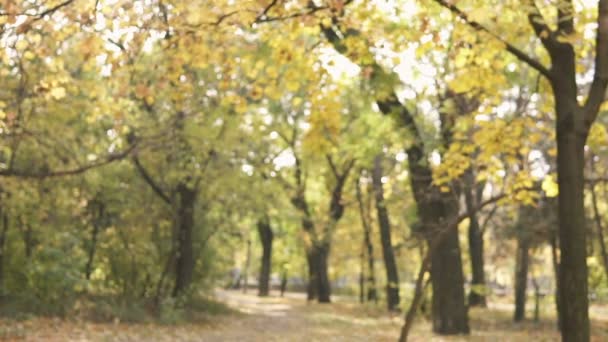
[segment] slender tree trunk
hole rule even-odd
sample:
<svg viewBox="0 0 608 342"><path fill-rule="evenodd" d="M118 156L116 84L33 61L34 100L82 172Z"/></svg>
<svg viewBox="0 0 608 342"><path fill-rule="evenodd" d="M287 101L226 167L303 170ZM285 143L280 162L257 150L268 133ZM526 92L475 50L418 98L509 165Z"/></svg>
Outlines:
<svg viewBox="0 0 608 342"><path fill-rule="evenodd" d="M472 274L471 288L469 295L469 306L479 306L486 307L485 286L484 255L484 242L477 215L475 208L480 199L476 197L475 188L475 184L473 172L470 168L465 175L465 181L466 185L465 192L465 199L467 211L469 218L469 227L468 234L469 250Z"/></svg>
<svg viewBox="0 0 608 342"><path fill-rule="evenodd" d="M395 257L391 239L391 228L388 213L384 199L384 193L382 181L383 174L382 163L382 155L376 155L374 162L374 169L372 173L372 181L376 203L377 214L380 231L381 241L387 281L386 289L387 297L387 306L389 311L399 310L400 299L399 296L399 280Z"/></svg>
<svg viewBox="0 0 608 342"><path fill-rule="evenodd" d="M26 221L23 216L19 216L20 223L20 227L24 246L24 250L26 259L30 259L32 255L32 252L34 248L34 241L32 228L31 224Z"/></svg>
<svg viewBox="0 0 608 342"><path fill-rule="evenodd" d="M2 230L0 236L0 296L4 294L4 281L5 277L4 271L5 255L5 251L7 235L9 224L8 215L4 212L3 207L0 211L0 215L2 219Z"/></svg>
<svg viewBox="0 0 608 342"><path fill-rule="evenodd" d="M258 232L262 243L263 250L261 263L261 267L259 279L259 296L269 296L269 286L271 269L272 257L272 252L273 234L268 218L264 218L257 223Z"/></svg>
<svg viewBox="0 0 608 342"><path fill-rule="evenodd" d="M362 248L360 254L359 275L359 300L360 304L365 302L365 249L364 251L365 246L362 246Z"/></svg>
<svg viewBox="0 0 608 342"><path fill-rule="evenodd" d="M193 238L195 206L197 192L181 182L177 188L177 193L179 197L177 214L176 241L177 244L175 270L175 284L173 292L174 297L178 296L184 293L191 284L195 265L193 246Z"/></svg>
<svg viewBox="0 0 608 342"><path fill-rule="evenodd" d="M519 232L518 237L518 242L516 256L515 290L515 301L514 322L522 321L525 317L526 294L529 263L529 240L525 232Z"/></svg>
<svg viewBox="0 0 608 342"><path fill-rule="evenodd" d="M91 235L91 244L89 248L87 262L85 268L85 276L87 280L89 280L92 272L93 264L97 246L97 242L98 234L101 228L102 221L105 214L105 207L103 203L96 201L95 205L98 212L94 212L92 216L93 225Z"/></svg>
<svg viewBox="0 0 608 342"><path fill-rule="evenodd" d="M559 274L560 272L560 266L558 252L558 241L557 234L555 231L552 236L550 241L552 256L552 262L554 271L555 283L555 291L554 295L557 317L557 326L560 331L562 328L562 313L560 301L560 288L559 284L560 278Z"/></svg>
<svg viewBox="0 0 608 342"><path fill-rule="evenodd" d="M287 280L288 274L286 269L284 269L281 274L280 294L281 297L283 297L286 290L287 283L288 279Z"/></svg>
<svg viewBox="0 0 608 342"><path fill-rule="evenodd" d="M377 302L378 298L376 286L374 251L371 234L372 227L371 222L371 207L372 197L368 192L367 201L364 201L359 176L356 180L356 193L363 230L364 236L364 251L363 253L367 255L367 276L366 280L367 284L367 300Z"/></svg>
<svg viewBox="0 0 608 342"><path fill-rule="evenodd" d="M246 253L246 257L243 275L243 293L247 293L249 285L248 282L249 271L251 255L251 243L252 245L251 239L248 239L246 243L247 243Z"/></svg>
<svg viewBox="0 0 608 342"><path fill-rule="evenodd" d="M541 298L540 291L540 286L537 279L534 277L532 280L534 288L535 299L534 314L534 321L539 323L540 319L540 296Z"/></svg>

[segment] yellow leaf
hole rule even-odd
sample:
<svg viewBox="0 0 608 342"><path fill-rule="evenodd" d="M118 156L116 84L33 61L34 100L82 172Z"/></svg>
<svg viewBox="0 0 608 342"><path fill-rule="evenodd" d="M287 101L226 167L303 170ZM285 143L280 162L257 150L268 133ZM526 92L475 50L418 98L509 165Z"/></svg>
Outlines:
<svg viewBox="0 0 608 342"><path fill-rule="evenodd" d="M57 87L50 90L50 94L55 100L59 100L65 97L66 96L66 92L65 88L61 87Z"/></svg>
<svg viewBox="0 0 608 342"><path fill-rule="evenodd" d="M555 197L558 195L559 189L558 185L554 180L552 175L547 175L543 181L541 186L547 197Z"/></svg>
<svg viewBox="0 0 608 342"><path fill-rule="evenodd" d="M19 51L21 51L25 50L28 46L28 44L26 40L22 39L15 44L15 48Z"/></svg>
<svg viewBox="0 0 608 342"><path fill-rule="evenodd" d="M26 51L23 56L27 60L31 60L35 58L35 54L34 54L30 51Z"/></svg>
<svg viewBox="0 0 608 342"><path fill-rule="evenodd" d="M146 104L150 106L154 104L154 100L155 101L153 96L149 95L147 96L146 96L144 100Z"/></svg>

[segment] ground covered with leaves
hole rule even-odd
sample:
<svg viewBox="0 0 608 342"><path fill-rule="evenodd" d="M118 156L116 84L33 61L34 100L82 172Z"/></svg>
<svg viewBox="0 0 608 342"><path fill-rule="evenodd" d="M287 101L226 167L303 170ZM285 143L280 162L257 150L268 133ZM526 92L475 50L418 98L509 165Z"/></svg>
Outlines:
<svg viewBox="0 0 608 342"><path fill-rule="evenodd" d="M4 318L0 322L0 339L4 341L396 341L402 321L401 315L389 315L380 307L359 304L339 298L331 305L307 303L300 294L290 294L284 298L275 297L259 298L252 293L245 294L233 291L217 291L218 299L233 309L200 316L196 319L173 324L149 323L126 323L118 320L108 323L97 323L79 319L33 318L17 320ZM510 311L503 306L493 305L491 309L471 309L471 324L473 332L470 336L446 337L433 336L430 332L430 323L423 318L418 319L410 341L559 341L559 335L556 330L554 320L550 317L539 322L512 323ZM593 321L593 341L608 341L608 320L599 318Z"/></svg>

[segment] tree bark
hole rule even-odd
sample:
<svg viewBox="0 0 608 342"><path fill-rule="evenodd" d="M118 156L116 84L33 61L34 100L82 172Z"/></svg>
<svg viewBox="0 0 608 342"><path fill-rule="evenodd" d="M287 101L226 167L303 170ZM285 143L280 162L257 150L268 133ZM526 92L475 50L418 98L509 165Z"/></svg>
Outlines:
<svg viewBox="0 0 608 342"><path fill-rule="evenodd" d="M395 257L391 239L391 227L387 209L385 204L382 180L383 175L382 162L382 155L377 155L374 160L374 168L372 174L372 182L374 191L378 222L380 230L381 241L387 281L386 289L387 299L387 307L389 311L398 311L400 302L399 293L399 280Z"/></svg>
<svg viewBox="0 0 608 342"><path fill-rule="evenodd" d="M559 284L560 276L559 277L560 270L560 266L558 252L558 243L557 232L554 232L550 242L552 255L552 261L554 273L555 281L555 292L554 294L556 311L557 315L557 327L561 332L562 326L562 313L560 301L560 288Z"/></svg>
<svg viewBox="0 0 608 342"><path fill-rule="evenodd" d="M191 284L194 271L195 262L193 248L193 236L194 224L195 206L197 194L196 190L189 187L185 183L181 183L176 187L178 198L178 206L176 216L177 224L175 228L176 239L175 272L175 284L173 292L174 297L181 295L188 289Z"/></svg>
<svg viewBox="0 0 608 342"><path fill-rule="evenodd" d="M576 87L573 74L571 80L562 80L558 77L553 83L557 114L557 165L559 192L558 199L559 236L561 255L560 260L560 302L562 317L562 337L564 341L589 341L588 293L586 239L584 199L584 180L583 176L584 162L584 148L587 132L580 126L584 125L581 112L576 100ZM574 54L570 47L568 54ZM573 55L570 60L574 60Z"/></svg>
<svg viewBox="0 0 608 342"><path fill-rule="evenodd" d="M606 276L608 276L608 253L606 247L604 233L604 229L601 215L598 207L597 200L597 194L595 190L595 183L591 183L590 186L591 197L594 216L598 237L598 243L599 243L602 260L602 262ZM594 155L591 155L590 159L592 175L594 172L595 167Z"/></svg>
<svg viewBox="0 0 608 342"><path fill-rule="evenodd" d="M269 296L269 287L272 258L272 245L274 236L268 218L266 217L257 222L257 227L263 249L261 263L261 271L260 269L258 296Z"/></svg>
<svg viewBox="0 0 608 342"><path fill-rule="evenodd" d="M469 222L468 239L472 276L471 287L468 299L469 306L477 306L486 307L485 287L484 254L484 242L477 215L475 208L479 200L476 195L481 193L475 191L475 183L473 171L470 168L465 175L465 201Z"/></svg>
<svg viewBox="0 0 608 342"><path fill-rule="evenodd" d="M318 265L317 261L318 257L316 249L313 247L309 247L306 252L306 256L308 268L308 273L307 296L307 300L310 301L317 299L318 295L318 287L319 289L318 280L318 271L317 269Z"/></svg>
<svg viewBox="0 0 608 342"><path fill-rule="evenodd" d="M431 261L431 277L433 298L432 307L433 331L439 334L444 334L448 335L452 334L469 333L468 311L465 305L464 278L462 271L461 253L459 243L458 230L454 229L447 233L445 238L438 246L437 250L433 253ZM435 212L441 216L453 217L454 209L457 209L457 204L449 204L439 203L436 208ZM442 220L435 224L444 223L445 222ZM449 214L442 214L446 212Z"/></svg>
<svg viewBox="0 0 608 342"><path fill-rule="evenodd" d="M529 264L529 239L526 233L519 231L518 236L516 258L515 287L515 300L514 321L518 322L525 319L525 313L526 297L527 283Z"/></svg>

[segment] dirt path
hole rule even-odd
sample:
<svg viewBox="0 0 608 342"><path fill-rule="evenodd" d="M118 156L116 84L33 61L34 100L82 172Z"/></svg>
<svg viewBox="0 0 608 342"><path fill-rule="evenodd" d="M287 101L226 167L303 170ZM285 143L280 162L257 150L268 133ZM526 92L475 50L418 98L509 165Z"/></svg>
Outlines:
<svg viewBox="0 0 608 342"><path fill-rule="evenodd" d="M320 341L324 342L335 341L396 341L402 321L401 316L388 315L382 307L362 305L337 298L335 303L329 304L307 303L302 294L288 294L286 298L280 298L275 294L267 298L259 298L253 293L244 294L240 292L218 290L217 298L239 312L222 316L215 316L205 322L174 325L109 323L103 324L78 321L36 318L20 322L4 320L0 322L0 340L11 341L144 341L158 342L190 341L217 342L232 341L245 342L290 341ZM554 320L548 319L537 323L529 321L516 324L512 323L510 310L492 309L471 309L471 322L472 332L471 336L443 337L431 335L429 321L419 317L409 340L415 342L438 341L559 341ZM592 341L608 341L608 326L605 320L595 320Z"/></svg>
<svg viewBox="0 0 608 342"><path fill-rule="evenodd" d="M223 325L205 335L203 340L208 341L392 341L396 340L401 318L385 315L371 314L371 312L356 312L362 308L344 303L340 303L333 305L307 303L304 296L300 294L289 294L285 299L275 296L264 298L232 291L217 291L218 298L246 315L237 320L231 320L229 324Z"/></svg>

